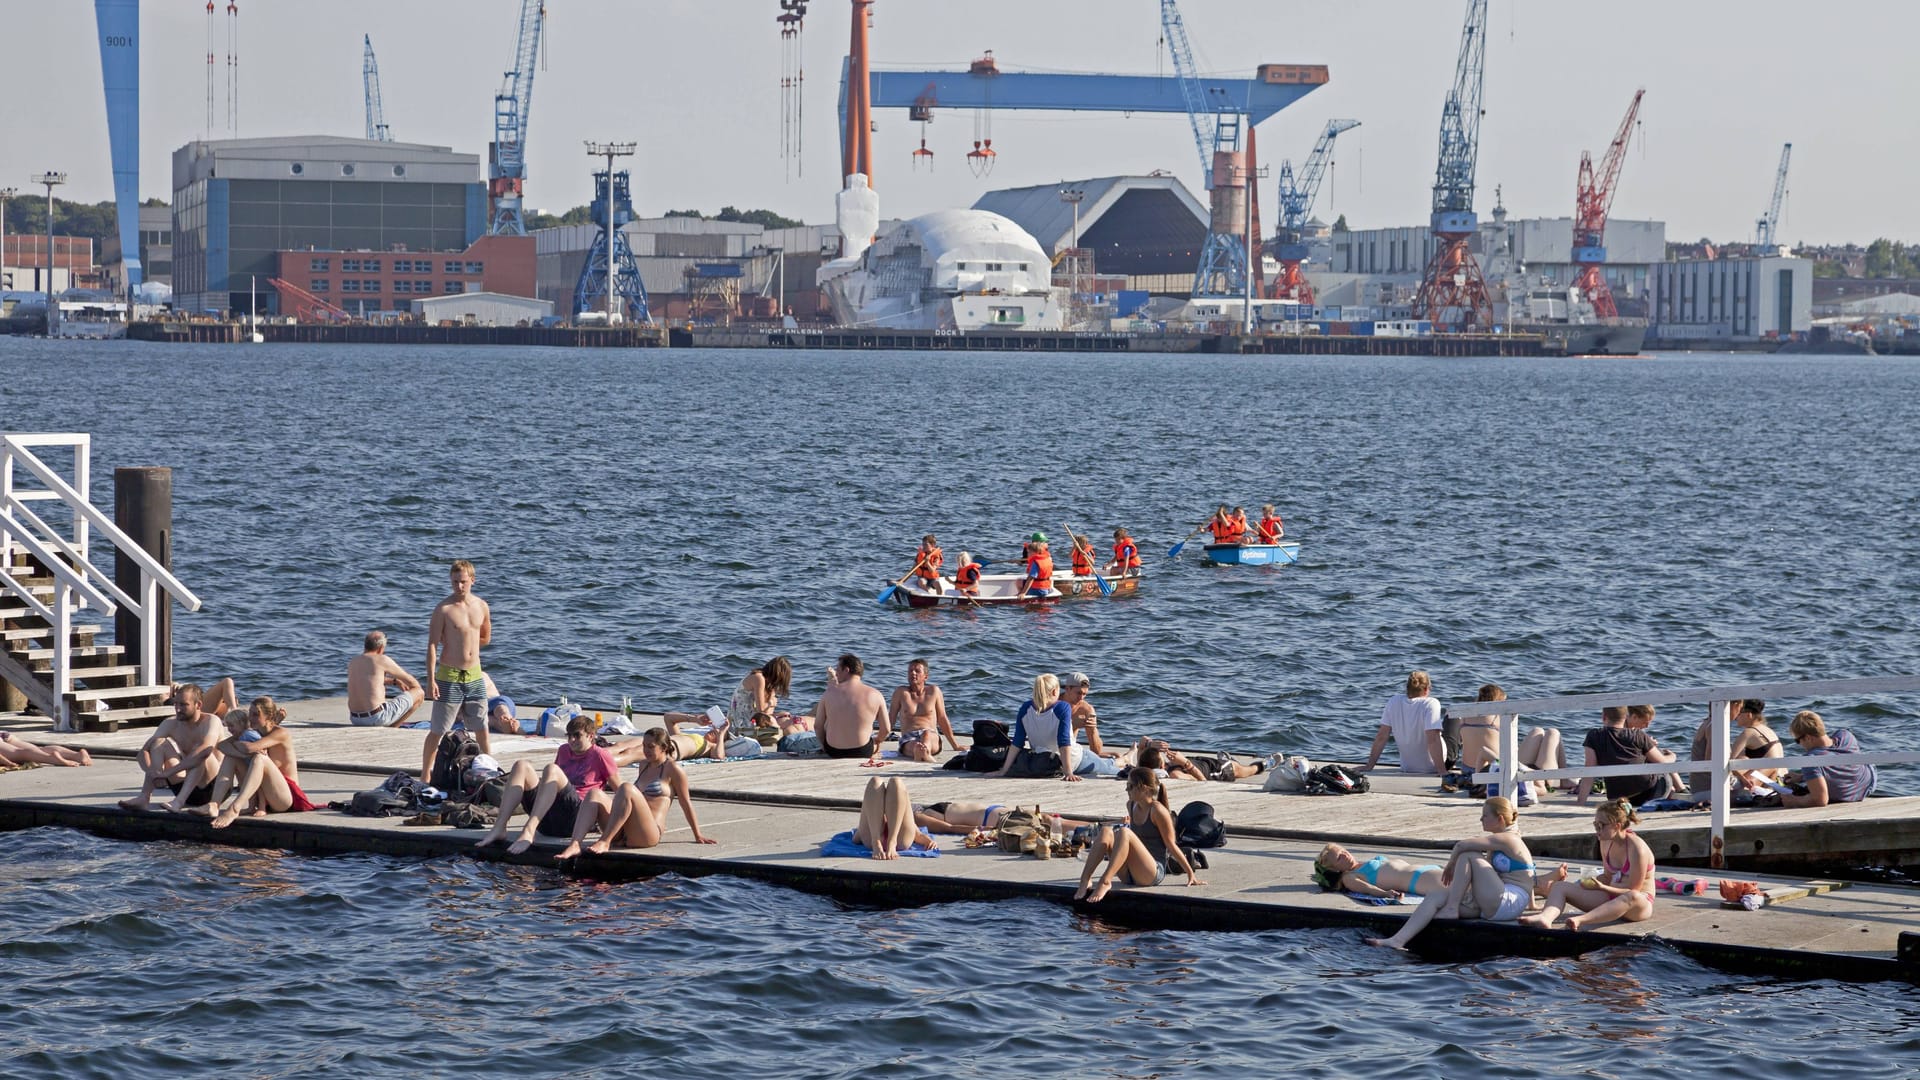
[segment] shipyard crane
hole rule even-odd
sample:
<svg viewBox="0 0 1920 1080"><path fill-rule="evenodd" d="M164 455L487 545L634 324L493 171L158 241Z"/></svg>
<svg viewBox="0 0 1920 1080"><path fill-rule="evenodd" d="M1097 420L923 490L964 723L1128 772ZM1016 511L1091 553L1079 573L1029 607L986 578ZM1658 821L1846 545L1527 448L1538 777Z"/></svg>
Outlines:
<svg viewBox="0 0 1920 1080"><path fill-rule="evenodd" d="M525 173L524 153L536 61L546 12L544 0L522 0L513 67L506 71L501 89L494 99L495 136L489 148L490 235L526 235L522 209Z"/></svg>
<svg viewBox="0 0 1920 1080"><path fill-rule="evenodd" d="M379 75L375 54L368 35L363 35L364 48L363 57L363 77L365 100L365 139L372 141L392 141L392 137L384 116Z"/></svg>
<svg viewBox="0 0 1920 1080"><path fill-rule="evenodd" d="M1268 294L1271 299L1290 299L1311 306L1315 300L1313 290L1301 274L1300 266L1309 257L1304 230L1335 141L1339 134L1360 125L1360 120L1334 119L1329 121L1298 174L1294 171L1291 160L1284 160L1279 169L1278 190L1282 219L1278 234L1276 254L1280 265L1279 275Z"/></svg>
<svg viewBox="0 0 1920 1080"><path fill-rule="evenodd" d="M1571 259L1577 267L1575 287L1592 304L1596 317L1617 318L1618 310L1602 269L1605 260L1604 233L1611 204L1644 91L1643 87L1636 93L1597 171L1589 153L1583 151L1578 170Z"/></svg>
<svg viewBox="0 0 1920 1080"><path fill-rule="evenodd" d="M1776 230L1786 191L1792 143L1784 143L1777 170L1776 180L1768 210L1757 222L1757 245L1763 252L1774 247Z"/></svg>
<svg viewBox="0 0 1920 1080"><path fill-rule="evenodd" d="M1414 303L1415 316L1433 321L1435 329L1466 330L1491 328L1493 312L1485 281L1470 245L1478 230L1473 204L1482 102L1488 0L1469 0L1457 60L1454 81L1443 106L1435 182L1433 188L1431 225L1435 246Z"/></svg>
<svg viewBox="0 0 1920 1080"><path fill-rule="evenodd" d="M1216 87L1203 86L1177 0L1161 0L1162 29L1182 92L1210 199L1210 222L1191 292L1193 296L1239 296L1244 293L1250 268L1244 231L1247 205L1252 182L1241 147L1244 108L1236 106Z"/></svg>

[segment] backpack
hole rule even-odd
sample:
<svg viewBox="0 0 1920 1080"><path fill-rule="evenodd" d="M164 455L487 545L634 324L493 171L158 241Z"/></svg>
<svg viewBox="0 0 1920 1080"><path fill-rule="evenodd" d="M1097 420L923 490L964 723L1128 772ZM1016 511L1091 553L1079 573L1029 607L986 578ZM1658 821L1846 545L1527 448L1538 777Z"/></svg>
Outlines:
<svg viewBox="0 0 1920 1080"><path fill-rule="evenodd" d="M1051 836L1051 819L1041 813L1037 804L1032 810L1016 807L1005 812L996 831L996 842L1001 851L1015 854L1026 853L1035 853L1040 845L1049 843Z"/></svg>
<svg viewBox="0 0 1920 1080"><path fill-rule="evenodd" d="M1187 803L1179 812L1175 821L1176 842L1184 849L1216 848L1225 846L1225 826L1214 815L1214 808L1208 803L1201 800Z"/></svg>
<svg viewBox="0 0 1920 1080"><path fill-rule="evenodd" d="M1006 748L1011 746L1011 733L1005 722L997 720L974 720L973 726L972 746L985 749Z"/></svg>
<svg viewBox="0 0 1920 1080"><path fill-rule="evenodd" d="M393 792L383 787L357 793L353 795L347 807L347 813L353 816L380 817L401 816L418 810L418 799L410 792L404 795Z"/></svg>
<svg viewBox="0 0 1920 1080"><path fill-rule="evenodd" d="M1308 774L1304 790L1308 795L1343 795L1367 793L1370 789L1370 783L1365 775L1338 764L1326 764L1314 769Z"/></svg>
<svg viewBox="0 0 1920 1080"><path fill-rule="evenodd" d="M461 794L469 789L467 772L480 753L477 739L463 728L455 728L443 736L436 750L433 766L430 774L432 786L451 796Z"/></svg>
<svg viewBox="0 0 1920 1080"><path fill-rule="evenodd" d="M968 749L964 756L956 758L963 763L957 767L969 772L982 773L997 772L1005 762L1007 754L1011 752L1011 748L1007 746L993 747L984 747L976 743Z"/></svg>

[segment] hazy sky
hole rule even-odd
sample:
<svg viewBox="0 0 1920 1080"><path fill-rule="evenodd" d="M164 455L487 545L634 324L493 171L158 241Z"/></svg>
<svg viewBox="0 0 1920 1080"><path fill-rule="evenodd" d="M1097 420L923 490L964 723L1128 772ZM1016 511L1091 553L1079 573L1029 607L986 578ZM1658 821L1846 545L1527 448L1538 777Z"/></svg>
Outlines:
<svg viewBox="0 0 1920 1080"><path fill-rule="evenodd" d="M1912 180L1920 159L1913 109L1920 103L1920 5L1890 0L1614 0L1606 4L1492 0L1478 206L1486 214L1498 183L1515 215L1570 215L1580 150L1604 151L1636 86L1648 91L1613 213L1666 220L1670 238L1747 239L1769 196L1782 142L1795 143L1790 191L1779 238L1797 243L1920 237ZM846 0L813 0L806 28L805 177L788 180L780 152L778 0L549 0L546 69L537 73L529 139L528 207L560 210L589 200L591 184L582 140L639 140L634 166L637 209L764 207L814 222L829 221L838 165L833 114L849 16ZM1365 126L1344 136L1318 210L1361 227L1424 223L1430 195L1441 105L1452 74L1465 0L1185 0L1186 20L1204 69L1248 73L1262 61L1326 62L1333 80L1260 128L1262 160L1304 156L1327 117L1358 117ZM387 119L396 137L484 155L501 74L510 63L519 0L240 0L241 135L362 134L361 34L371 32L381 65ZM887 217L969 204L986 188L1167 168L1198 189L1199 163L1183 116L996 112L991 123L999 164L984 182L964 167L975 118L948 109L927 130L937 169L909 170L919 131L903 112L878 113L877 183ZM1138 73L1165 71L1156 0L877 0L873 42L877 64L958 67L990 48L1003 67ZM95 202L112 194L91 2L8 0L0 25L0 181L26 189L30 175L51 168L70 173L66 196ZM144 0L142 196L170 197L169 155L205 129L206 17L202 0ZM214 34L224 64L227 18L221 1ZM224 68L215 94L224 125Z"/></svg>

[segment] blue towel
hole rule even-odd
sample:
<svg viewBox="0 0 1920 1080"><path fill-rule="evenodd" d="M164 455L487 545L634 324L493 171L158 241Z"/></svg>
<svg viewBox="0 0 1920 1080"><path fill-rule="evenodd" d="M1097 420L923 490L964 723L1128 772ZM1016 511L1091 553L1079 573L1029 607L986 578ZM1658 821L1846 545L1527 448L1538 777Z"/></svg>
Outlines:
<svg viewBox="0 0 1920 1080"><path fill-rule="evenodd" d="M1389 897L1375 896L1349 891L1344 894L1354 901L1375 906L1414 905L1421 903L1422 898L1415 895L1404 895L1397 901Z"/></svg>
<svg viewBox="0 0 1920 1080"><path fill-rule="evenodd" d="M1679 799L1651 800L1637 808L1644 812L1658 812L1692 810L1703 804L1696 804L1692 801Z"/></svg>
<svg viewBox="0 0 1920 1080"><path fill-rule="evenodd" d="M872 858L872 849L854 842L852 829L837 834L821 844L821 854L826 856ZM899 851L902 857L938 857L941 853L936 849L911 848ZM930 835L922 828L921 835L931 839Z"/></svg>

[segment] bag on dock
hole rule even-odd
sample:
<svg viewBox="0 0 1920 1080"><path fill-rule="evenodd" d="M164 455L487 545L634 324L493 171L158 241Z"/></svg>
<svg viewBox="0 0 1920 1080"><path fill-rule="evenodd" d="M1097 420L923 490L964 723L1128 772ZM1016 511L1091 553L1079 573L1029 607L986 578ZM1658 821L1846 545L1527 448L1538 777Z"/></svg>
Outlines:
<svg viewBox="0 0 1920 1080"><path fill-rule="evenodd" d="M1370 789L1370 782L1365 775L1340 765L1331 763L1314 768L1307 778L1304 793L1310 795L1345 795L1367 793Z"/></svg>
<svg viewBox="0 0 1920 1080"><path fill-rule="evenodd" d="M1308 759L1297 755L1289 755L1274 763L1268 773L1263 789L1268 792L1300 792L1306 787L1307 779L1314 767Z"/></svg>
<svg viewBox="0 0 1920 1080"><path fill-rule="evenodd" d="M1212 804L1202 801L1194 801L1183 806L1176 817L1175 826L1176 842L1183 848L1217 848L1225 846L1225 825L1215 817Z"/></svg>
<svg viewBox="0 0 1920 1080"><path fill-rule="evenodd" d="M383 787L357 793L350 800L347 811L352 816L382 817L401 816L415 813L419 808L418 798L411 792L400 794Z"/></svg>
<svg viewBox="0 0 1920 1080"><path fill-rule="evenodd" d="M471 733L460 728L448 732L443 736L436 750L431 776L432 785L451 797L459 795L469 790L468 771L480 754L478 741Z"/></svg>
<svg viewBox="0 0 1920 1080"><path fill-rule="evenodd" d="M1035 854L1040 846L1049 844L1051 839L1051 821L1041 811L1037 804L1031 811L1017 806L1003 814L996 832L996 843L1003 852Z"/></svg>

